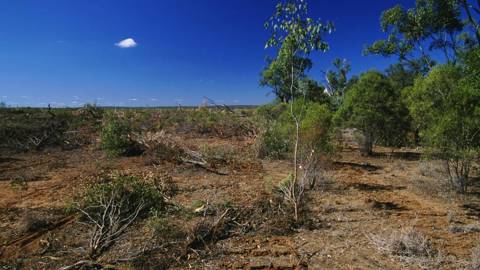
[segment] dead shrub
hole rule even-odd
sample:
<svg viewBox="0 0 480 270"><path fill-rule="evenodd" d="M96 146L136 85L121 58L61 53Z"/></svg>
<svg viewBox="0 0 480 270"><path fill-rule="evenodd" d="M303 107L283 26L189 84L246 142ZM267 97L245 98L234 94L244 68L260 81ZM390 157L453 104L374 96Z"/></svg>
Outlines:
<svg viewBox="0 0 480 270"><path fill-rule="evenodd" d="M304 206L306 199L306 192L309 190L314 189L319 181L325 182L325 175L320 162L320 156L313 150L301 161L299 166L298 177L291 173L277 185L277 193L281 195L285 204L293 210L293 217L295 221L299 221L299 213Z"/></svg>
<svg viewBox="0 0 480 270"><path fill-rule="evenodd" d="M442 165L439 164L438 161L428 160L421 160L418 166L420 174L423 176L434 178L446 178L447 176L445 170Z"/></svg>
<svg viewBox="0 0 480 270"><path fill-rule="evenodd" d="M144 148L146 149L146 154L154 156L157 160L175 162L181 162L181 157L185 155L185 150L177 141L162 130L158 132L146 132L134 134L133 139Z"/></svg>
<svg viewBox="0 0 480 270"><path fill-rule="evenodd" d="M455 195L450 186L446 178L434 178L418 175L412 175L411 182L414 189L422 194L428 195L429 196L433 196L447 198L451 198Z"/></svg>
<svg viewBox="0 0 480 270"><path fill-rule="evenodd" d="M412 263L416 264L423 268L427 265L437 264L440 259L440 254L431 244L430 240L412 226L401 230L388 233L384 235L374 235L372 234L367 236L371 242L378 250L395 258L402 262L411 264Z"/></svg>
<svg viewBox="0 0 480 270"><path fill-rule="evenodd" d="M215 242L219 240L224 239L229 236L230 232L232 217L230 212L233 212L232 209L227 208L224 212L213 220L204 219L196 224L191 231L188 237L187 251L192 250L200 249L208 246L209 243Z"/></svg>
<svg viewBox="0 0 480 270"><path fill-rule="evenodd" d="M202 145L199 150L200 154L207 164L213 169L225 171L231 173L235 171L258 170L261 166L261 165L253 153L243 150L245 149L239 150L231 145L217 145L219 146Z"/></svg>

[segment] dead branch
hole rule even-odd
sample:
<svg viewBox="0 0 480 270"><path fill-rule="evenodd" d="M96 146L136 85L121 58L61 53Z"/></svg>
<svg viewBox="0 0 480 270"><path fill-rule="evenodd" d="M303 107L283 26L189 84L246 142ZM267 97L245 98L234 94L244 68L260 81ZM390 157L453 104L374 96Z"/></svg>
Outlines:
<svg viewBox="0 0 480 270"><path fill-rule="evenodd" d="M211 240L215 240L216 236L216 234L218 235L219 228L222 223L227 215L230 209L226 209L219 217L219 218L215 220L212 224L207 227L206 228L207 224L203 223L199 223L204 225L203 226L199 226L193 233L194 234L192 238L188 244L186 245L187 250L194 250L194 248L200 244L203 244L204 247L208 248L206 240L210 239Z"/></svg>
<svg viewBox="0 0 480 270"><path fill-rule="evenodd" d="M82 213L88 220L92 228L89 244L89 250L88 255L90 258L94 258L99 255L116 241L117 241L126 229L135 221L139 214L145 208L145 204L142 200L131 213L126 213L122 206L129 203L122 197L119 202L115 198L115 194L111 193L108 198L100 194L98 205L88 207L90 208L97 209L98 213L94 215L89 213L88 209L82 209L80 206L75 208Z"/></svg>
<svg viewBox="0 0 480 270"><path fill-rule="evenodd" d="M71 265L62 267L57 270L66 270L75 269L86 266L87 267L90 269L93 268L101 268L105 267L101 264L94 261L88 260L81 260Z"/></svg>
<svg viewBox="0 0 480 270"><path fill-rule="evenodd" d="M163 131L155 132L156 133L149 132L142 134L137 134L134 139L140 144L151 150L160 149L162 150L167 149L168 155L170 155L166 158L179 162L192 164L213 173L220 175L228 175L228 173L221 172L215 169L206 159L202 154L198 152L181 145L181 144L169 136Z"/></svg>

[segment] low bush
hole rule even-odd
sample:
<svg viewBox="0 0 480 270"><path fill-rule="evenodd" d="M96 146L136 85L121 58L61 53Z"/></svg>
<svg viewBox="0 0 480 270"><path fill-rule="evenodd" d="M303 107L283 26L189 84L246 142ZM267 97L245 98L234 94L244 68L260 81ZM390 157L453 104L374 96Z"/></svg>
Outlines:
<svg viewBox="0 0 480 270"><path fill-rule="evenodd" d="M191 109L190 108L179 110L175 109L162 110L157 116L156 122L158 123L156 127L159 130L167 130L178 133L186 133L190 134L194 133L199 135L210 136L225 138L246 136L250 136L255 133L255 127L250 121L248 117L248 113L227 110L223 110L213 107L201 107L203 108Z"/></svg>
<svg viewBox="0 0 480 270"><path fill-rule="evenodd" d="M53 110L24 108L20 109L7 108L0 110L0 141L0 148L16 151L22 151L37 150L55 146L68 147L70 148L76 146L76 138L67 132L77 129L82 123L72 112L67 109L59 109Z"/></svg>
<svg viewBox="0 0 480 270"><path fill-rule="evenodd" d="M163 209L165 205L164 196L155 186L154 184L144 181L137 177L123 173L115 173L102 177L101 183L95 183L89 186L82 195L81 200L75 204L75 209L82 213L88 224L90 224L92 229L89 247L88 256L94 258L98 256L115 242L132 223L139 218L145 217L153 211L159 211Z"/></svg>
<svg viewBox="0 0 480 270"><path fill-rule="evenodd" d="M124 119L113 113L110 113L104 121L101 131L101 146L104 151L111 157L125 156L129 156L138 154L142 152L139 145L132 139L132 134L133 130L129 122L125 119Z"/></svg>
<svg viewBox="0 0 480 270"><path fill-rule="evenodd" d="M150 218L147 220L146 224L147 228L148 228L153 231L154 234L163 236L167 236L173 233L173 229L172 225L169 222L168 218L164 217L157 212L159 211L153 211L151 214Z"/></svg>
<svg viewBox="0 0 480 270"><path fill-rule="evenodd" d="M142 212L152 209L161 209L164 205L164 199L163 195L154 184L139 178L139 177L120 172L115 172L102 177L99 183L95 183L87 187L87 188L83 194L81 204L87 211L92 216L96 215L99 204L109 202L104 200L108 198L115 202L119 203L118 207L125 213L130 213L141 204Z"/></svg>

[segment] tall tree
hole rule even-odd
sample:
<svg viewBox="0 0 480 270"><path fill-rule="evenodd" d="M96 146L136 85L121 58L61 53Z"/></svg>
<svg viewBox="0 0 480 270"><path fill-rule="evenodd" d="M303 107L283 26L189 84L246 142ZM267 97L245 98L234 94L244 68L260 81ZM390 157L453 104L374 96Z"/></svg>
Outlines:
<svg viewBox="0 0 480 270"><path fill-rule="evenodd" d="M375 71L371 71L362 74L358 82L348 91L344 101L335 116L335 121L348 127L354 127L360 130L365 137L363 148L366 154L371 155L373 152L373 146L375 142L383 142L388 145L397 144L401 138L404 138L405 129L404 116L404 109L400 99L400 93L396 91L387 77L379 72Z"/></svg>
<svg viewBox="0 0 480 270"><path fill-rule="evenodd" d="M466 192L469 184L469 177L472 161L480 157L480 53L478 49L468 54L462 66L456 66L449 64L436 67L431 71L427 77L416 80L414 87L408 94L408 106L412 116L421 129L420 134L423 144L428 147L435 156L443 159L450 176L451 183L462 192Z"/></svg>
<svg viewBox="0 0 480 270"><path fill-rule="evenodd" d="M461 46L459 38L464 26L461 17L460 7L457 0L416 0L416 4L414 8L406 9L399 5L384 11L381 17L381 29L388 34L386 39L379 40L365 49L364 54L375 54L388 57L393 56L397 56L401 62L406 63L420 70L427 71L431 69L434 64L427 50L441 50L447 62L455 62L459 50Z"/></svg>

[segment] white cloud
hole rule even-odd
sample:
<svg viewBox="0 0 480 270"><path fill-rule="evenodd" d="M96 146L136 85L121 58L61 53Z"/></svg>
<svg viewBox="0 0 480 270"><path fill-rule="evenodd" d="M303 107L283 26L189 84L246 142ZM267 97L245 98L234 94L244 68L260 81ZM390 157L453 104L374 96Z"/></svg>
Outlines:
<svg viewBox="0 0 480 270"><path fill-rule="evenodd" d="M131 101L137 101L139 99L133 98L127 100Z"/></svg>
<svg viewBox="0 0 480 270"><path fill-rule="evenodd" d="M137 46L137 43L132 38L129 38L122 40L117 43L115 43L115 46L122 48L132 48Z"/></svg>

